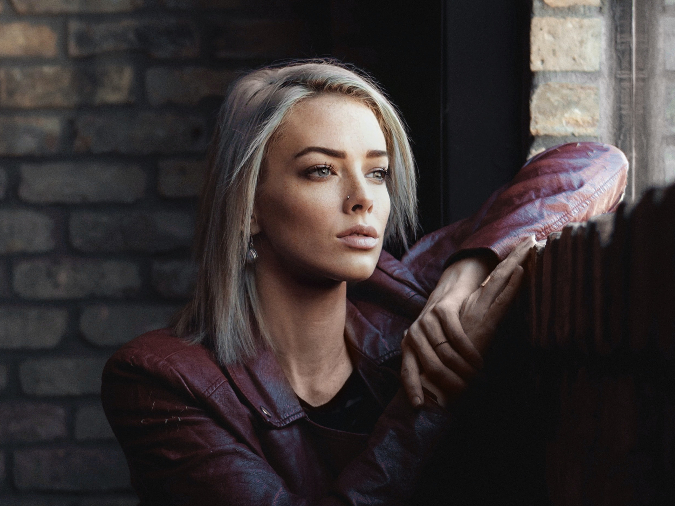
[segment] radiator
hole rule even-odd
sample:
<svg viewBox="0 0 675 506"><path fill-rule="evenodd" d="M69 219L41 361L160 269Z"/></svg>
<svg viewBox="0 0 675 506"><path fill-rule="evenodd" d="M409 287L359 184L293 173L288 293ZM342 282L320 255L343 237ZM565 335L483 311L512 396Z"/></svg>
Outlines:
<svg viewBox="0 0 675 506"><path fill-rule="evenodd" d="M672 359L675 324L675 185L664 189L652 189L635 205L621 204L615 214L601 215L586 223L575 223L548 237L545 247L539 247L530 254L528 269L530 275L526 281L527 312L530 342L536 347L571 349L584 354L603 356L618 352L641 352L648 348L657 349L664 359Z"/></svg>
<svg viewBox="0 0 675 506"><path fill-rule="evenodd" d="M571 224L548 238L545 247L539 247L530 254L524 290L524 310L529 344L540 353L534 356L544 364L531 377L530 388L537 390L538 413L545 428L541 436L546 496L551 504L621 505L626 504L675 504L675 366L673 362L675 334L675 186L650 191L635 205L622 204L614 215L603 215L583 224Z"/></svg>

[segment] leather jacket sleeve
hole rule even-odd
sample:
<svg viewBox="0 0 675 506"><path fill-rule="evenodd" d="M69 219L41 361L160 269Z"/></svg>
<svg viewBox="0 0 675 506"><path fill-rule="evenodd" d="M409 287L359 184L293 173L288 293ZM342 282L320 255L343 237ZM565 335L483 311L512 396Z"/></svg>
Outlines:
<svg viewBox="0 0 675 506"><path fill-rule="evenodd" d="M414 277L419 286L429 294L449 263L478 248L489 248L502 261L519 242L533 234L539 242L571 222L583 222L595 215L613 211L622 199L627 181L628 161L619 149L610 145L588 142L566 144L551 148L531 158L509 184L496 191L473 216L445 227L420 239L400 261Z"/></svg>
<svg viewBox="0 0 675 506"><path fill-rule="evenodd" d="M363 503L388 505L405 504L419 478L424 461L448 427L449 413L430 401L420 410L414 410L400 390L391 401L378 421L364 451L344 468L328 491L321 497L306 498L292 492L285 480L268 462L265 456L272 452L292 466L307 466L306 446L301 439L306 435L298 421L282 428L265 426L243 402L204 348L187 344L163 331L167 348L156 354L144 344L143 336L120 349L107 364L103 374L102 398L106 414L128 460L133 485L144 505L224 506L231 505L261 506L274 505L354 505ZM279 448L262 448L260 433L268 430L277 431Z"/></svg>

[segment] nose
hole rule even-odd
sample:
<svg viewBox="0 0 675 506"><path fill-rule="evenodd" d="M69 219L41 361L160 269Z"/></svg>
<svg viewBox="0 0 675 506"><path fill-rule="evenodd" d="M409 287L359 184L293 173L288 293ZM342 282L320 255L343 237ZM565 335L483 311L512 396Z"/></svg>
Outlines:
<svg viewBox="0 0 675 506"><path fill-rule="evenodd" d="M364 176L354 178L353 182L347 187L347 193L343 205L343 211L348 214L353 213L363 212L367 213L372 212L373 206L373 196Z"/></svg>

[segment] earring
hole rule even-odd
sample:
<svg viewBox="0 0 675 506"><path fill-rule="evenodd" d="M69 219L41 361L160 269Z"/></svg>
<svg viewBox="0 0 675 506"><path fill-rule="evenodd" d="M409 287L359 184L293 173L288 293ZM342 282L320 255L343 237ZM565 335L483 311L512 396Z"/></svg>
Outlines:
<svg viewBox="0 0 675 506"><path fill-rule="evenodd" d="M246 263L248 264L252 264L257 260L258 256L258 254L254 247L252 237L250 237L246 254Z"/></svg>
<svg viewBox="0 0 675 506"><path fill-rule="evenodd" d="M350 198L349 194L347 197L347 200L351 199Z"/></svg>

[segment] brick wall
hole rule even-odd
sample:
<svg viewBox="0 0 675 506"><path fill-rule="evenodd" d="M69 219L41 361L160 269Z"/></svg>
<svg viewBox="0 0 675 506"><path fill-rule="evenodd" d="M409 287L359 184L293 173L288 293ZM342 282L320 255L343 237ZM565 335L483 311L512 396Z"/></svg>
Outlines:
<svg viewBox="0 0 675 506"><path fill-rule="evenodd" d="M530 108L531 115L530 132L534 138L531 154L539 152L546 148L559 143L583 140L601 140L612 143L613 89L610 85L611 61L607 53L612 49L610 13L606 6L607 0L534 0L531 27L531 43L530 66L533 73L533 81Z"/></svg>
<svg viewBox="0 0 675 506"><path fill-rule="evenodd" d="M276 59L318 55L325 42L321 2L291 0L0 0L0 505L121 506L135 504L124 459L99 405L100 372L106 359L122 343L145 330L160 327L189 294L194 271L189 254L197 196L204 172L204 153L224 88L241 71Z"/></svg>

